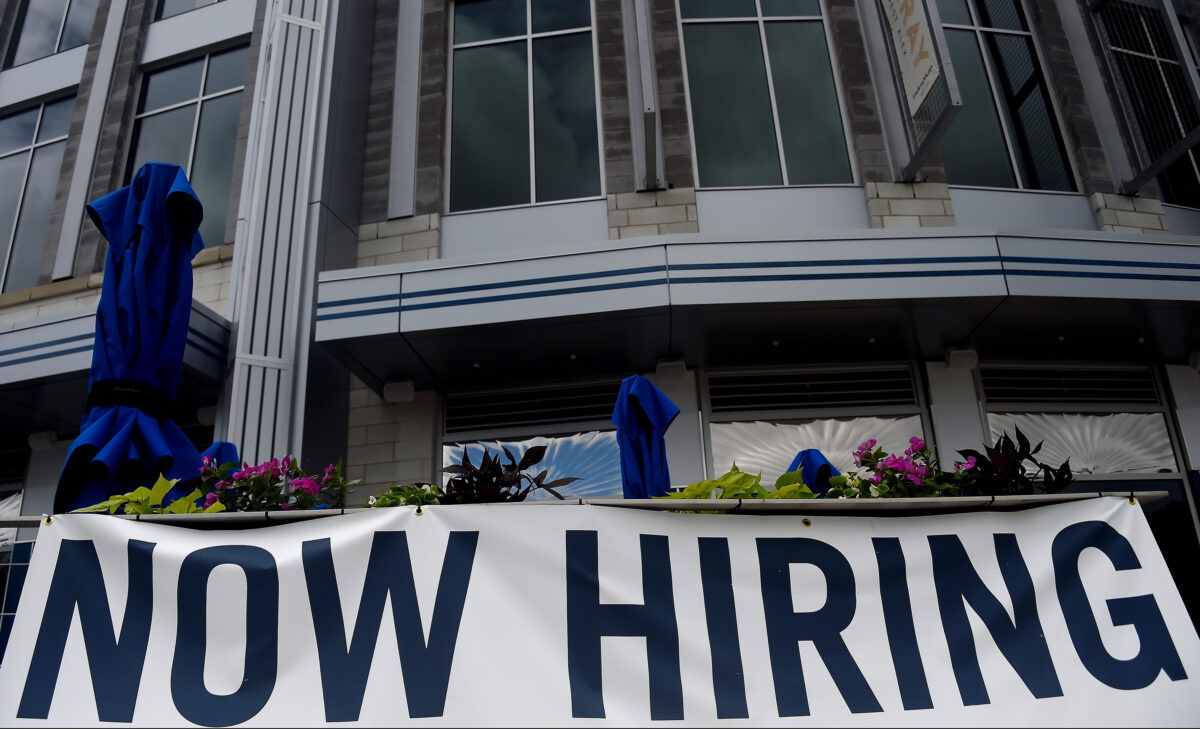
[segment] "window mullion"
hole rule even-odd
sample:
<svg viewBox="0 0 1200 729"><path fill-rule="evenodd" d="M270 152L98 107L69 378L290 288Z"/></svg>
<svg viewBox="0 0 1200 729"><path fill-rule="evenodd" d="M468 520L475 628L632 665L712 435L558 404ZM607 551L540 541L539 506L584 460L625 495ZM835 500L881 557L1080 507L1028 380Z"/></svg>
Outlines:
<svg viewBox="0 0 1200 729"><path fill-rule="evenodd" d="M204 105L202 101L205 92L207 75L211 58L211 54L205 57L200 81L198 98L195 100L196 108L188 154L187 166L185 171L190 184L192 173L192 168L195 157L195 148L198 135L198 129L201 118L202 109Z"/></svg>
<svg viewBox="0 0 1200 729"><path fill-rule="evenodd" d="M8 233L8 241L7 250L0 268L0 291L4 291L7 283L7 277L9 266L15 243L15 234L20 222L22 215L23 200L27 189L29 175L35 150L32 144L26 151L27 157L19 195L18 193L12 225ZM41 121L39 113L38 127L40 127ZM36 139L37 129L33 138Z"/></svg>
<svg viewBox="0 0 1200 729"><path fill-rule="evenodd" d="M1015 178L1018 183L1018 189L1026 189L1029 185L1016 159L1014 143L1009 128L1012 119L1006 117L1005 110L1007 106L1002 104L998 89L998 76L992 62L991 55L985 41L982 29L975 28L977 43L987 76L997 116Z"/></svg>
<svg viewBox="0 0 1200 729"><path fill-rule="evenodd" d="M54 53L59 52L63 34L65 30L66 20L70 10L71 2L69 0L65 4L62 17L60 21L60 25L54 47Z"/></svg>
<svg viewBox="0 0 1200 729"><path fill-rule="evenodd" d="M756 0L756 6L759 16L757 20L767 83L776 138L778 161L781 173L782 182L784 186L790 185L782 137L782 131L779 116L769 52L765 31L765 22L762 17L761 6L761 0Z"/></svg>
<svg viewBox="0 0 1200 729"><path fill-rule="evenodd" d="M526 0L526 32L527 54L526 60L528 85L527 98L529 158L529 197L530 203L537 202L536 187L536 137L534 109L534 66L532 28L532 13L530 0Z"/></svg>

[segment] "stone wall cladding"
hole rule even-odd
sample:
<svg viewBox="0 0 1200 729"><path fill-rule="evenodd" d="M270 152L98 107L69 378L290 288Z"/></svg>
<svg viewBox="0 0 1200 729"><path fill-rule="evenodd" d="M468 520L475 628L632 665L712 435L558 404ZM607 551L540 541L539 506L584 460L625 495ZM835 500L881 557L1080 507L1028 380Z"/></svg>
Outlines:
<svg viewBox="0 0 1200 729"><path fill-rule="evenodd" d="M73 172L79 164L90 170L92 160L78 160L80 139L85 118L111 0L102 0L97 6L96 14L86 53L81 79L78 86L57 186L38 278L39 285L50 282L66 212L66 203L72 181ZM77 211L72 214L83 215L82 211Z"/></svg>
<svg viewBox="0 0 1200 729"><path fill-rule="evenodd" d="M0 329L41 317L87 309L95 309L98 303L103 282L103 271L98 271L85 276L75 277L33 287L0 294ZM193 261L193 298L224 316L228 301L233 248L232 244L202 250Z"/></svg>
<svg viewBox="0 0 1200 729"><path fill-rule="evenodd" d="M865 186L869 214L872 228L903 228L952 226L956 224L948 186L944 183L936 182L903 183L881 182L868 182Z"/></svg>
<svg viewBox="0 0 1200 729"><path fill-rule="evenodd" d="M439 479L441 464L437 434L437 395L431 391L418 391L412 402L389 404L356 378L350 376L349 423L345 468L343 472L348 479L362 479L362 483L355 486L348 505L364 504L369 496L383 492L391 485L401 483L430 482Z"/></svg>
<svg viewBox="0 0 1200 729"><path fill-rule="evenodd" d="M447 3L441 0L426 0L424 7L421 56L420 93L418 112L418 140L414 192L414 211L417 215L440 214L443 208L443 173L447 103Z"/></svg>
<svg viewBox="0 0 1200 729"><path fill-rule="evenodd" d="M1058 9L1054 0L1027 0L1028 21L1044 63L1048 84L1062 114L1060 121L1065 135L1064 142L1071 149L1075 164L1075 172L1082 192L1089 194L1099 192L1111 192L1115 190L1109 166L1078 70L1077 61L1070 48ZM1103 61L1098 55L1095 60L1103 67Z"/></svg>
<svg viewBox="0 0 1200 729"><path fill-rule="evenodd" d="M390 155L392 130L392 112L397 40L398 2L376 2L373 44L370 67L360 215L362 220L377 221L386 219L389 193Z"/></svg>
<svg viewBox="0 0 1200 729"><path fill-rule="evenodd" d="M138 65L147 26L153 17L156 2L152 0L129 0L123 25L108 97L105 102L97 154L88 191L87 200L94 200L122 186L130 148L132 126L142 75ZM76 277L88 275L103 268L107 245L95 225L84 223L74 262L73 272Z"/></svg>
<svg viewBox="0 0 1200 729"><path fill-rule="evenodd" d="M595 0L596 23L595 34L599 62L600 103L601 125L603 133L604 169L606 180L606 190L610 193L631 192L636 186L628 92L622 5L621 0Z"/></svg>
<svg viewBox="0 0 1200 729"><path fill-rule="evenodd" d="M435 213L420 215L360 225L358 231L357 267L439 259L440 225L440 215Z"/></svg>
<svg viewBox="0 0 1200 729"><path fill-rule="evenodd" d="M249 138L261 43L265 29L265 22L268 0L257 0L253 29L249 44L247 65L236 139L225 230L223 243L232 243L236 237L237 222L240 212L241 193Z"/></svg>
<svg viewBox="0 0 1200 729"><path fill-rule="evenodd" d="M667 190L610 194L607 196L609 231L610 240L675 233L699 233L695 188L676 188Z"/></svg>
<svg viewBox="0 0 1200 729"><path fill-rule="evenodd" d="M1110 193L1093 193L1090 198L1100 229L1105 231L1135 233L1161 233L1170 232L1161 202L1155 198L1126 196Z"/></svg>
<svg viewBox="0 0 1200 729"><path fill-rule="evenodd" d="M674 0L651 0L651 21L657 79L665 181L668 188L694 188L690 130L687 111L679 30Z"/></svg>
<svg viewBox="0 0 1200 729"><path fill-rule="evenodd" d="M876 94L872 81L861 22L855 0L828 0L828 22L833 41L833 61L837 66L841 80L843 100L848 118L852 149L860 177L865 182L887 182L893 179L886 150Z"/></svg>

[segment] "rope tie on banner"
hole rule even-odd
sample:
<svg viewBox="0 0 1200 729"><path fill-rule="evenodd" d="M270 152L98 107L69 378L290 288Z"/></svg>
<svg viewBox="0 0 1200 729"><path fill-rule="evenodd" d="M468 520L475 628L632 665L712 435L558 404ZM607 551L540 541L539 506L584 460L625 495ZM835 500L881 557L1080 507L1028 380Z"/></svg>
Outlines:
<svg viewBox="0 0 1200 729"><path fill-rule="evenodd" d="M1133 491L1131 489L1128 499L1129 504L1132 505L1136 505L1137 501Z"/></svg>
<svg viewBox="0 0 1200 729"><path fill-rule="evenodd" d="M737 499L737 503L734 507L729 513L739 513L742 507L743 499Z"/></svg>
<svg viewBox="0 0 1200 729"><path fill-rule="evenodd" d="M52 516L43 513L43 521L44 525L48 526L53 524L54 520Z"/></svg>
<svg viewBox="0 0 1200 729"><path fill-rule="evenodd" d="M418 504L416 509L414 513L417 516L422 516L424 512L423 507L422 505Z"/></svg>

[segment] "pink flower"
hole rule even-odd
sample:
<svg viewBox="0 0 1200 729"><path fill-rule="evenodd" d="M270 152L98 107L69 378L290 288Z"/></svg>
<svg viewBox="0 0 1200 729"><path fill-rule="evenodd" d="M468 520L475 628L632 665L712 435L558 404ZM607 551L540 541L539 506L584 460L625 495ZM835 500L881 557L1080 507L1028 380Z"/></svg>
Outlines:
<svg viewBox="0 0 1200 729"><path fill-rule="evenodd" d="M219 500L215 493L210 492L205 498L203 504L203 508L207 509Z"/></svg>
<svg viewBox="0 0 1200 729"><path fill-rule="evenodd" d="M219 490L223 490L227 489L230 485L227 481L219 481L214 485L214 489Z"/></svg>
<svg viewBox="0 0 1200 729"><path fill-rule="evenodd" d="M280 510L294 510L294 507L292 505L285 503L281 504L280 505Z"/></svg>
<svg viewBox="0 0 1200 729"><path fill-rule="evenodd" d="M324 475L322 481L323 483L328 482L335 467L334 464L329 464L325 470Z"/></svg>
<svg viewBox="0 0 1200 729"><path fill-rule="evenodd" d="M882 483L883 479L883 475L878 473L877 473L868 479L872 483L878 485Z"/></svg>
<svg viewBox="0 0 1200 729"><path fill-rule="evenodd" d="M958 471L970 470L976 467L976 458L973 456L969 456L965 464L962 462L955 462L955 470Z"/></svg>
<svg viewBox="0 0 1200 729"><path fill-rule="evenodd" d="M320 485L312 477L301 477L303 478L291 479L289 482L295 491L303 491L311 495L314 495L320 492Z"/></svg>
<svg viewBox="0 0 1200 729"><path fill-rule="evenodd" d="M864 458L871 454L876 445L877 441L874 439L869 439L861 444L854 453L855 464L861 466Z"/></svg>

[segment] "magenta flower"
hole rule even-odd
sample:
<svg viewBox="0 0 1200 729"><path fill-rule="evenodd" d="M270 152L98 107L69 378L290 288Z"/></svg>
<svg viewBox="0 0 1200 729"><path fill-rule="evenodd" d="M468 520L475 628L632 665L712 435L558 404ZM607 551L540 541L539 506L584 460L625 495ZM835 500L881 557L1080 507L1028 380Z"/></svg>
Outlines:
<svg viewBox="0 0 1200 729"><path fill-rule="evenodd" d="M325 470L324 475L322 481L323 483L328 482L335 467L334 464L329 464Z"/></svg>
<svg viewBox="0 0 1200 729"><path fill-rule="evenodd" d="M203 508L207 509L219 500L215 493L210 492L205 498L203 504Z"/></svg>
<svg viewBox="0 0 1200 729"><path fill-rule="evenodd" d="M314 495L320 492L320 485L312 477L302 477L304 478L291 479L289 482L295 491L303 491L311 495Z"/></svg>

